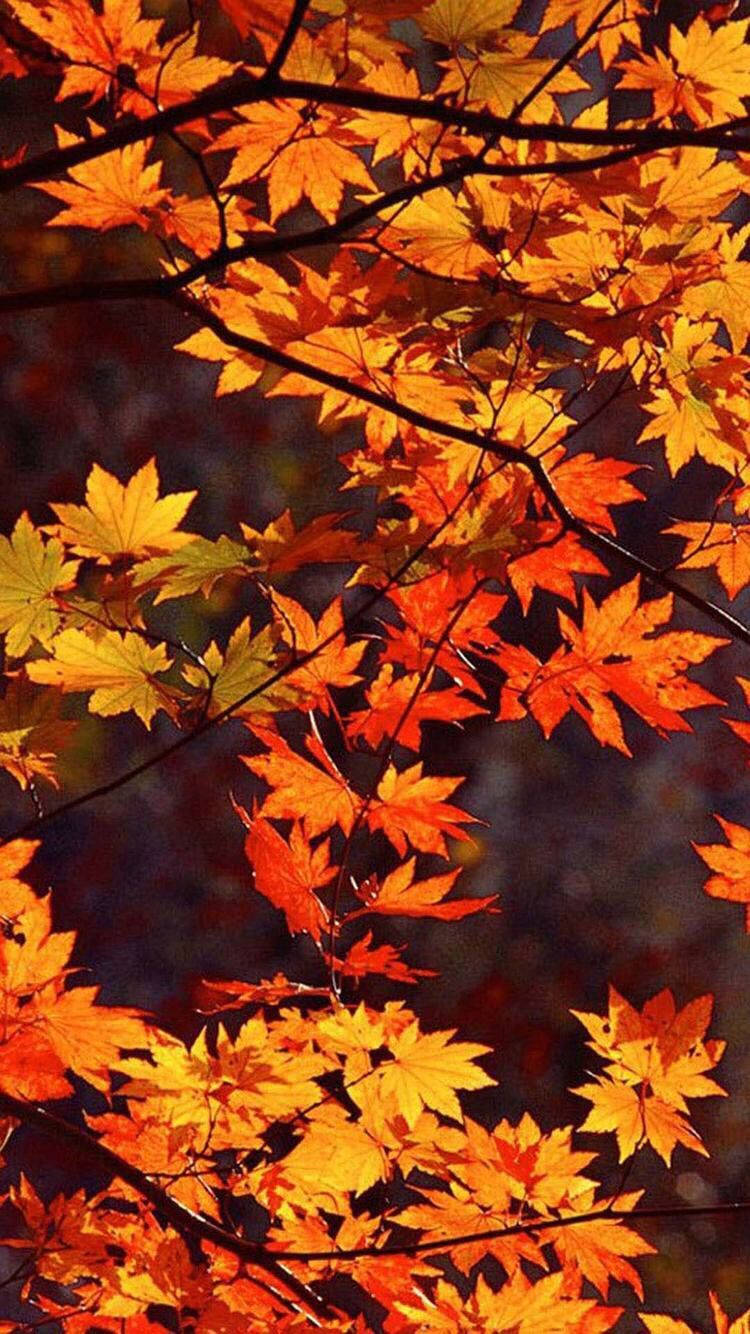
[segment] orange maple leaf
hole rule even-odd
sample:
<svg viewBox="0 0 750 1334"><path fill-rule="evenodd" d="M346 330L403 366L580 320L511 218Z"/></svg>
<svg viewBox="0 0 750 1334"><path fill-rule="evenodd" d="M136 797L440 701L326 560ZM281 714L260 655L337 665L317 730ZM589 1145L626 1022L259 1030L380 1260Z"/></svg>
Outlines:
<svg viewBox="0 0 750 1334"><path fill-rule="evenodd" d="M306 737L306 746L317 762L312 763L296 753L282 737L264 731L262 735L269 749L267 754L251 757L240 757L252 771L267 782L271 789L263 804L261 814L271 818L299 820L308 838L327 831L337 825L347 834L351 831L357 813L361 805L361 799L351 788L314 735Z"/></svg>
<svg viewBox="0 0 750 1334"><path fill-rule="evenodd" d="M680 561L680 569L714 568L729 598L734 599L750 582L750 525L716 521L712 523L690 522L678 522L663 531L678 535L686 539L694 549L687 548Z"/></svg>
<svg viewBox="0 0 750 1334"><path fill-rule="evenodd" d="M421 723L430 720L441 720L445 722L457 722L463 718L474 716L485 711L482 706L468 699L454 686L439 690L429 690L429 680L423 681L417 673L409 673L394 680L393 664L385 663L366 693L367 707L350 715L347 721L347 731L352 738L362 737L372 749L377 749L385 737L391 737L403 745L418 752L421 742Z"/></svg>
<svg viewBox="0 0 750 1334"><path fill-rule="evenodd" d="M427 917L449 920L459 920L468 915L481 911L496 901L497 895L481 898L445 900L460 873L460 868L421 880L414 880L416 858L412 857L388 874L380 883L377 879L365 881L357 892L366 906L351 914L349 919L370 912L388 916Z"/></svg>
<svg viewBox="0 0 750 1334"><path fill-rule="evenodd" d="M549 467L558 496L572 513L585 522L611 533L615 533L615 526L609 511L612 506L643 500L643 493L627 479L631 473L638 470L638 465L611 458L599 458L584 451Z"/></svg>
<svg viewBox="0 0 750 1334"><path fill-rule="evenodd" d="M290 673L286 678L286 684L301 691L305 697L309 697L309 707L317 707L327 714L331 706L328 690L332 686L343 688L356 685L361 678L356 672L367 644L363 641L346 644L341 596L336 597L321 615L316 626L311 616L295 599L273 592L272 604L277 616L282 639L290 646L293 658L315 652L315 657L308 665Z"/></svg>
<svg viewBox="0 0 750 1334"><path fill-rule="evenodd" d="M750 830L739 824L731 822L715 815L727 840L727 844L701 845L694 842L692 846L714 874L710 876L703 886L706 893L714 897L745 904L745 930L750 933Z"/></svg>
<svg viewBox="0 0 750 1334"><path fill-rule="evenodd" d="M293 824L288 843L262 816L251 819L241 812L249 830L245 843L245 851L253 869L255 889L284 912L291 934L307 931L317 943L328 920L328 912L314 891L329 883L335 877L337 868L330 864L328 839L313 849L298 823Z"/></svg>
<svg viewBox="0 0 750 1334"><path fill-rule="evenodd" d="M44 182L34 186L63 203L65 207L48 221L49 226L79 226L102 231L121 226L134 225L144 232L153 227L156 212L171 193L159 184L162 167L161 161L146 165L151 140L134 144L71 168L68 180ZM77 137L57 131L60 148L79 141Z"/></svg>
<svg viewBox="0 0 750 1334"><path fill-rule="evenodd" d="M653 637L655 632L672 614L673 597L669 595L643 604L639 602L640 582L638 577L611 593L598 608L585 589L581 629L562 612L557 613L565 642L544 665L525 647L503 646L495 656L508 678L501 692L500 719L522 718L530 710L547 737L571 709L579 714L601 745L609 744L630 756L618 714L610 697L616 696L661 734L692 730L682 714L685 710L722 702L704 688L686 677L685 670L691 663L700 663L727 641L693 631L672 631Z"/></svg>
<svg viewBox="0 0 750 1334"><path fill-rule="evenodd" d="M369 930L365 936L354 942L343 959L336 959L336 970L342 975L357 979L373 974L380 974L394 981L411 984L417 982L420 977L433 977L438 975L434 970L415 968L409 965L400 957L406 947L386 943L372 947L373 934Z"/></svg>
<svg viewBox="0 0 750 1334"><path fill-rule="evenodd" d="M378 786L376 799L368 808L366 816L370 829L382 829L400 855L405 856L409 842L417 850L447 857L446 835L464 841L469 837L460 827L462 823L473 822L475 818L460 809L444 801L461 783L461 778L423 776L421 761L401 772L390 763Z"/></svg>
<svg viewBox="0 0 750 1334"><path fill-rule="evenodd" d="M524 613L528 612L535 589L549 591L571 602L575 600L576 594L575 574L607 574L606 568L596 556L582 545L576 534L566 533L555 540L551 540L559 527L556 523L541 525L535 539L539 544L526 553L511 560L508 565L508 578L519 599Z"/></svg>

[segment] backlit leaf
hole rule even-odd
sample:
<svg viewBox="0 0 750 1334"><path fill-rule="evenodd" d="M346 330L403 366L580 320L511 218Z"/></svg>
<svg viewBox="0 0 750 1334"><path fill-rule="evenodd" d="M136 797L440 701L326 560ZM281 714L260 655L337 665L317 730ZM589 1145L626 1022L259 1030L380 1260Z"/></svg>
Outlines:
<svg viewBox="0 0 750 1334"><path fill-rule="evenodd" d="M107 631L96 641L80 630L73 628L61 632L53 642L53 658L28 663L28 674L33 681L62 688L63 693L93 691L88 704L91 712L106 716L133 710L148 728L158 709L172 710L172 698L166 688L157 678L172 666L163 643L150 648L137 634Z"/></svg>

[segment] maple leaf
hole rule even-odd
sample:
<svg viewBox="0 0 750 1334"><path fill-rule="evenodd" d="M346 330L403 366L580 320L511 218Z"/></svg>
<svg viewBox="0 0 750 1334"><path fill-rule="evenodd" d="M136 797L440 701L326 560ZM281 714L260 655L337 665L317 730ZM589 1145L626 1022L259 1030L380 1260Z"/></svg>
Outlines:
<svg viewBox="0 0 750 1334"><path fill-rule="evenodd" d="M59 787L55 769L58 754L68 741L77 724L59 719L59 693L53 690L35 691L23 674L10 678L0 704L0 766L10 773L24 790L39 777Z"/></svg>
<svg viewBox="0 0 750 1334"><path fill-rule="evenodd" d="M640 1313L640 1318L649 1334L695 1334L695 1329L683 1320L660 1314ZM736 1333L741 1334L741 1330Z"/></svg>
<svg viewBox="0 0 750 1334"><path fill-rule="evenodd" d="M304 340L292 341L286 350L308 364L347 378L354 386L362 384L369 387L378 382L378 372L391 361L397 350L396 339L375 329L358 327L320 329ZM286 395L301 396L322 395L319 421L324 422L330 418L343 419L349 416L361 416L367 407L354 393L350 394L342 389L325 387L301 372L291 372L284 375L267 396Z"/></svg>
<svg viewBox="0 0 750 1334"><path fill-rule="evenodd" d="M60 523L48 526L46 530L67 544L77 555L97 558L98 562L105 565L125 555L136 557L153 556L175 551L193 540L192 534L175 531L197 493L193 491L158 497L159 480L155 459L151 458L125 485L98 464L93 465L87 483L85 505L51 504Z"/></svg>
<svg viewBox="0 0 750 1334"><path fill-rule="evenodd" d="M307 837L311 838L338 825L345 835L350 834L362 800L351 788L332 762L315 736L306 737L307 748L318 763L312 763L296 753L282 737L264 733L264 739L269 749L268 753L253 757L240 757L253 772L266 781L271 789L263 804L261 814L271 818L299 820Z"/></svg>
<svg viewBox="0 0 750 1334"><path fill-rule="evenodd" d="M380 974L393 980L409 984L417 982L420 977L438 976L433 970L414 968L404 962L400 957L405 947L395 947L388 943L372 948L372 932L368 932L353 944L343 959L335 961L337 970L341 975L359 979L371 974Z"/></svg>
<svg viewBox="0 0 750 1334"><path fill-rule="evenodd" d="M464 841L469 837L460 827L461 823L474 822L474 817L443 800L459 786L461 779L423 776L423 764L419 762L400 773L393 764L389 765L377 788L376 801L368 807L366 818L371 830L381 829L399 853L405 856L409 842L417 851L430 852L447 858L446 835Z"/></svg>
<svg viewBox="0 0 750 1334"><path fill-rule="evenodd" d="M60 98L88 93L92 102L106 95L118 64L129 65L132 55L152 45L160 25L158 21L142 18L139 0L105 0L100 14L84 0L59 0L39 5L22 0L13 0L12 10L24 27L57 51L68 57L68 61L63 63L63 80L58 94Z"/></svg>
<svg viewBox="0 0 750 1334"><path fill-rule="evenodd" d="M107 630L96 641L80 630L71 628L61 631L53 641L53 658L29 662L27 669L30 679L38 683L60 687L64 693L93 691L89 703L90 711L107 717L132 710L148 728L158 709L173 712L172 694L155 677L171 668L164 643L150 648L137 634Z"/></svg>
<svg viewBox="0 0 750 1334"><path fill-rule="evenodd" d="M419 137L417 128L426 129L426 123L415 122L374 111L364 111L352 117L347 117L346 126L349 133L354 133L364 144L373 144L372 165L392 156L398 156L403 165L404 172L408 177L420 161L415 148ZM415 69L406 69L399 60L389 60L377 65L368 72L363 82L364 87L390 95L411 97L420 96L419 82Z"/></svg>
<svg viewBox="0 0 750 1334"><path fill-rule="evenodd" d="M458 281L494 271L497 263L486 247L477 240L470 216L447 188L441 187L432 191L429 196L416 199L394 211L382 211L387 224L380 234L380 242L408 262L422 266L434 274L454 278Z"/></svg>
<svg viewBox="0 0 750 1334"><path fill-rule="evenodd" d="M618 12L608 14L606 23L597 26L585 49L597 46L605 70L611 65L623 42L627 40L637 47L641 38L641 30L636 18L649 12L648 0L628 0ZM602 14L601 0L550 0L545 16L545 26L550 30L558 28L569 22L573 22L575 35L580 38Z"/></svg>
<svg viewBox="0 0 750 1334"><path fill-rule="evenodd" d="M534 101L535 118L542 121L555 120L558 113L553 94L576 92L588 87L573 68L554 69L555 62L538 58L531 54L537 46L536 39L510 29L493 39L491 50L478 52L472 67L467 70L464 58L456 58L446 63L446 73L440 85L440 93L454 93L468 85L468 102L487 108L495 114L504 117L512 115L516 107L532 89L536 90Z"/></svg>
<svg viewBox="0 0 750 1334"><path fill-rule="evenodd" d="M26 1098L47 1100L67 1096L72 1087L66 1073L72 1069L101 1091L109 1088L110 1071L118 1065L120 1048L144 1046L148 1031L139 1011L115 1007L104 1010L95 1005L98 987L65 988L75 933L52 933L50 900L38 898L16 875L25 867L37 844L19 839L0 850L4 919L11 927L0 939L0 992L3 998L4 1018L0 1080L9 1091Z"/></svg>
<svg viewBox="0 0 750 1334"><path fill-rule="evenodd" d="M342 517L339 513L319 516L297 531L288 508L275 520L270 523L262 533L243 523L241 528L257 566L270 577L289 573L308 564L348 561L352 560L357 535L350 530L342 530L335 527Z"/></svg>
<svg viewBox="0 0 750 1334"><path fill-rule="evenodd" d="M444 902L460 872L460 868L418 881L414 879L416 857L411 857L379 882L366 881L357 891L366 906L352 915L356 916L364 912L374 912L380 915L397 915L411 917L430 917L446 920L457 920L484 909L496 901L497 895L482 898L458 899Z"/></svg>
<svg viewBox="0 0 750 1334"><path fill-rule="evenodd" d="M288 679L266 684L276 673L278 660L276 631L268 625L253 637L250 618L246 616L232 633L223 654L213 640L201 656L201 665L189 661L183 668L183 678L202 693L200 708L206 708L208 717L213 717L231 707L238 717L250 718L256 715L268 715L297 703L297 693L289 684Z"/></svg>
<svg viewBox="0 0 750 1334"><path fill-rule="evenodd" d="M622 1162L642 1144L648 1141L669 1166L677 1142L707 1157L702 1141L685 1116L688 1097L724 1095L724 1090L705 1074L721 1060L725 1043L703 1040L711 1018L713 999L710 995L698 998L677 1012L671 992L665 990L647 1002L640 1014L611 987L608 1018L572 1011L594 1039L588 1044L608 1062L604 1076L573 1091L592 1102L592 1109L580 1129L596 1132L615 1131Z"/></svg>
<svg viewBox="0 0 750 1334"><path fill-rule="evenodd" d="M340 1211L339 1194L350 1191L358 1195L386 1176L386 1163L382 1147L359 1122L352 1120L342 1108L335 1105L317 1108L311 1112L303 1139L284 1159L284 1170L294 1184L301 1184L321 1203L335 1213Z"/></svg>
<svg viewBox="0 0 750 1334"><path fill-rule="evenodd" d="M546 1262L543 1252L534 1238L524 1233L509 1237L498 1237L459 1246L452 1244L454 1238L489 1230L500 1230L511 1225L508 1219L513 1217L500 1203L484 1198L481 1203L474 1199L470 1191L455 1181L451 1181L449 1190L420 1190L422 1199L399 1213L394 1221L420 1231L426 1240L442 1242L456 1268L468 1276L478 1261L489 1253L510 1273L516 1272L521 1258L541 1266ZM444 1175L450 1160L442 1165L440 1175Z"/></svg>
<svg viewBox="0 0 750 1334"><path fill-rule="evenodd" d="M686 314L697 320L708 316L721 318L728 331L734 352L741 352L747 340L747 325L745 314L750 296L750 264L741 258L750 232L749 224L732 233L725 231L720 235L707 270L700 281L683 293L681 301Z"/></svg>
<svg viewBox="0 0 750 1334"><path fill-rule="evenodd" d="M211 147L216 150L237 149L223 187L255 178L259 174L267 177L270 218L273 223L297 206L305 196L326 221L335 221L346 184L370 190L374 184L361 158L336 140L337 126L333 117L319 117L311 134L299 113L287 103L279 102L242 113L242 122L218 137Z"/></svg>
<svg viewBox="0 0 750 1334"><path fill-rule="evenodd" d="M393 1328L415 1334L453 1334L457 1331L477 1331L481 1334L572 1334L585 1330L587 1334L603 1334L616 1323L622 1312L621 1307L603 1307L594 1300L572 1297L563 1291L564 1277L562 1273L550 1274L532 1283L519 1268L496 1293L481 1274L468 1299L452 1285L442 1279L438 1279L433 1298L420 1291L409 1294L408 1300L395 1300L394 1306L402 1321Z"/></svg>
<svg viewBox="0 0 750 1334"><path fill-rule="evenodd" d="M750 933L750 830L739 824L731 822L715 815L727 840L727 844L701 845L693 842L693 848L713 872L703 886L706 893L713 897L746 904L745 919L746 931Z"/></svg>
<svg viewBox="0 0 750 1334"><path fill-rule="evenodd" d="M641 173L642 188L653 200L654 210L663 210L667 218L682 222L714 217L721 213L736 194L739 185L736 169L730 161L717 161L713 152L692 149L676 149L674 154L657 155L644 164Z"/></svg>
<svg viewBox="0 0 750 1334"><path fill-rule="evenodd" d="M582 628L578 628L564 613L557 613L565 643L545 665L524 648L502 647L495 656L508 678L501 693L500 718L519 718L530 710L547 737L571 709L581 716L601 745L608 744L629 755L619 716L609 696L614 694L660 733L692 730L681 715L684 710L720 702L712 694L686 677L685 668L706 658L726 641L689 631L671 631L654 638L649 636L672 615L672 595L639 604L639 577L611 593L598 608L584 589Z"/></svg>
<svg viewBox="0 0 750 1334"><path fill-rule="evenodd" d="M223 535L214 541L184 534L190 540L179 548L179 554L159 556L139 562L132 573L136 587L145 585L156 586L155 605L164 601L189 595L198 591L208 598L216 583L229 575L247 576L249 549L246 545L235 542Z"/></svg>
<svg viewBox="0 0 750 1334"><path fill-rule="evenodd" d="M44 182L34 186L63 203L65 207L48 221L48 226L76 226L104 230L120 226L135 225L145 232L151 227L157 211L169 195L169 191L159 185L162 163L158 161L147 166L145 161L152 142L144 140L69 169L69 180ZM77 137L58 131L58 145L62 148L79 141Z"/></svg>
<svg viewBox="0 0 750 1334"><path fill-rule="evenodd" d="M584 522L614 534L615 526L609 511L610 507L643 499L643 493L626 479L631 473L638 470L638 465L615 459L598 458L587 451L561 460L550 468L557 494L569 510Z"/></svg>
<svg viewBox="0 0 750 1334"><path fill-rule="evenodd" d="M406 747L419 751L421 742L421 724L431 719L452 722L484 712L484 708L460 694L455 686L440 690L430 690L417 673L410 673L394 680L394 669L392 663L385 663L370 687L366 691L367 707L350 715L347 721L347 731L352 738L362 737L372 749L377 749L385 737L390 737Z"/></svg>
<svg viewBox="0 0 750 1334"><path fill-rule="evenodd" d="M671 61L658 48L653 57L642 53L638 59L622 62L626 73L619 86L651 90L654 97L654 113L657 117L677 115L684 111L696 124L744 116L744 102L738 91L750 79L750 54L747 47L748 20L728 22L713 30L703 15L697 15L684 34L674 25L670 26L669 47Z"/></svg>
<svg viewBox="0 0 750 1334"><path fill-rule="evenodd" d="M449 47L484 45L492 36L510 24L518 9L518 0L438 0L418 16L419 25L426 36Z"/></svg>
<svg viewBox="0 0 750 1334"><path fill-rule="evenodd" d="M329 989L310 987L303 983L290 981L280 972L272 978L255 984L212 978L202 978L196 986L194 993L195 1008L199 1013L210 1015L226 1010L243 1008L248 1005L277 1005L283 1001L295 998L302 1000L314 996L330 997Z"/></svg>
<svg viewBox="0 0 750 1334"><path fill-rule="evenodd" d="M477 1089L492 1086L496 1082L472 1062L492 1049L480 1044L451 1041L456 1029L420 1034L418 1021L414 1020L402 1033L390 1038L388 1043L393 1059L377 1068L373 1075L384 1098L391 1098L409 1127L413 1127L424 1107L430 1108L453 1120L461 1120L461 1111L456 1091Z"/></svg>
<svg viewBox="0 0 750 1334"><path fill-rule="evenodd" d="M248 231L269 231L268 225L252 215L250 202L232 195L225 197L218 195L216 199L206 196L170 196L153 219L150 229L166 237L174 237L201 258L213 254L220 244L222 237L221 218L224 224L227 245L239 245Z"/></svg>
<svg viewBox="0 0 750 1334"><path fill-rule="evenodd" d="M603 1218L568 1228L563 1227L546 1233L545 1240L551 1243L564 1270L571 1274L580 1274L594 1285L606 1301L611 1280L629 1284L643 1301L643 1287L639 1274L628 1259L656 1253L656 1248L618 1220ZM641 1191L616 1196L616 1203L600 1202L604 1211L608 1206L624 1210L635 1207L641 1196ZM586 1200L579 1197L576 1207L580 1213L586 1208Z"/></svg>
<svg viewBox="0 0 750 1334"><path fill-rule="evenodd" d="M309 707L318 707L325 713L330 712L331 705L328 691L331 686L343 688L357 684L361 678L355 671L360 662L366 646L364 640L348 644L344 642L344 623L341 597L336 597L321 615L316 626L312 618L296 600L274 591L272 598L272 605L277 615L280 632L292 650L292 661L298 656L314 653L314 659L307 665L290 673L285 679L288 687L301 691L309 700Z"/></svg>
<svg viewBox="0 0 750 1334"><path fill-rule="evenodd" d="M541 545L510 561L508 567L508 576L525 614L528 611L536 588L552 592L569 601L574 601L576 596L575 574L607 574L606 568L594 554L581 545L576 534L566 533L555 541L545 543L545 532L543 526L537 537ZM549 524L549 531L555 534L558 524Z"/></svg>
<svg viewBox="0 0 750 1334"><path fill-rule="evenodd" d="M328 912L315 893L336 877L337 868L329 861L329 843L326 839L313 850L298 823L293 824L288 843L268 821L259 817L249 820L245 817L249 832L245 841L245 853L253 869L255 889L284 912L291 934L307 931L318 944L328 921Z"/></svg>
<svg viewBox="0 0 750 1334"><path fill-rule="evenodd" d="M676 473L696 454L732 473L740 462L740 453L733 440L727 440L727 426L705 395L699 392L691 392L689 381L684 381L685 393L670 387L657 387L643 408L654 416L641 433L639 442L664 437L665 453L671 472Z"/></svg>
<svg viewBox="0 0 750 1334"><path fill-rule="evenodd" d="M468 591L460 575L452 576L447 571L440 571L409 585L393 589L389 596L404 622L404 630L388 624L384 627L387 636L383 659L400 663L409 672L422 672L433 658L433 652L443 636L457 603ZM507 597L479 589L453 625L449 635L440 646L435 664L468 689L470 679L465 652L489 654L501 641L491 625L507 602Z"/></svg>
<svg viewBox="0 0 750 1334"><path fill-rule="evenodd" d="M710 524L694 522L678 522L663 531L684 537L695 548L686 550L680 561L680 567L688 569L715 567L718 576L729 598L734 599L750 582L750 526L717 521Z"/></svg>
<svg viewBox="0 0 750 1334"><path fill-rule="evenodd" d="M65 560L63 546L58 539L45 543L40 531L36 530L25 512L19 518L9 539L0 534L0 631L6 632L6 648L9 655L15 657L24 655L34 640L48 648L61 622L61 614L54 595L72 586L80 564L79 560Z"/></svg>

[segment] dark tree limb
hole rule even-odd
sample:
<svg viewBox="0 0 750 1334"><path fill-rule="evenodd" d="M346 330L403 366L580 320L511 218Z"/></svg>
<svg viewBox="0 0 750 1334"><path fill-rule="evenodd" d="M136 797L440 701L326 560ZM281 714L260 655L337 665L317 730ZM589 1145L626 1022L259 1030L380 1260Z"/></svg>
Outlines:
<svg viewBox="0 0 750 1334"><path fill-rule="evenodd" d="M433 99L386 94L363 88L351 88L272 76L234 78L186 101L139 119L130 118L119 121L111 130L67 147L49 150L0 171L0 193L46 179L119 148L142 141L217 112L277 99L319 104L425 120L481 136L491 135L519 142L538 142L598 147L602 149L629 147L643 153L671 147L699 147L744 153L750 150L750 131L743 121L730 120L715 126L687 130L661 127L597 129L555 124L528 124L486 112L463 110Z"/></svg>
<svg viewBox="0 0 750 1334"><path fill-rule="evenodd" d="M565 530L576 534L596 551L618 561L634 573L641 575L702 613L735 639L750 647L750 629L721 607L677 581L668 573L632 551L610 536L591 527L571 512L559 495L541 459L474 429L451 424L403 404L383 393L355 383L349 378L312 365L289 353L232 330L218 315L202 306L195 297L183 292L171 298L172 303L211 329L227 344L249 353L283 370L303 375L311 380L390 413L397 418L423 430L476 447L505 461L527 469Z"/></svg>
<svg viewBox="0 0 750 1334"><path fill-rule="evenodd" d="M278 1252L238 1236L206 1216L196 1213L174 1199L146 1174L97 1140L94 1136L34 1104L0 1090L0 1114L13 1117L77 1152L84 1154L89 1162L130 1185L160 1213L182 1236L210 1242L246 1262L261 1268L317 1316L333 1318L335 1314L326 1302L286 1268L282 1261L305 1262L343 1261L398 1255L412 1255L447 1251L455 1247L528 1233L537 1234L601 1221L624 1222L701 1217L737 1217L750 1213L750 1201L706 1205L646 1206L629 1210L606 1206L557 1218L528 1219L475 1232L434 1240L316 1251L290 1250Z"/></svg>
<svg viewBox="0 0 750 1334"><path fill-rule="evenodd" d="M159 1212L181 1236L210 1242L265 1271L282 1290L281 1296L287 1303L291 1293L310 1317L333 1318L335 1314L328 1304L306 1284L287 1270L279 1257L256 1243L249 1242L222 1227L209 1217L197 1213L173 1198L146 1174L110 1149L88 1132L32 1103L0 1090L0 1114L13 1117L73 1150L82 1153L90 1163L131 1186Z"/></svg>

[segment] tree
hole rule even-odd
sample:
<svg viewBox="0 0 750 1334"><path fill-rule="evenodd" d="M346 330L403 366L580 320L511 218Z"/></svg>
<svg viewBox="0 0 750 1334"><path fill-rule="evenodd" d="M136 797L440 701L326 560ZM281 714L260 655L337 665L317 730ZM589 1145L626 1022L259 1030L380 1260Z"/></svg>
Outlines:
<svg viewBox="0 0 750 1334"><path fill-rule="evenodd" d="M3 0L1 67L34 143L6 142L0 189L19 192L0 313L115 308L130 322L155 305L180 327L175 354L218 367L217 393L267 407L272 429L309 428L311 399L330 466L322 513L245 513L237 531L209 536L185 527L196 491L163 492L156 458L117 476L106 454L40 517L22 513L0 545L0 628L5 640L0 766L34 807L2 843L0 1111L5 1119L4 1289L12 1304L2 1327L102 1331L386 1330L595 1331L617 1327L690 1331L675 1311L657 1316L637 1263L655 1250L648 1219L747 1214L750 1201L660 1203L678 1165L708 1152L693 1121L693 1099L722 1095L710 994L677 1001L665 987L637 1006L613 987L597 1013L576 1007L593 1070L574 1090L584 1109L576 1127L504 1117L488 1046L426 1023L409 993L429 971L414 964L409 922L438 922L453 939L479 914L491 934L499 901L455 888L475 830L444 740L456 723L480 734L531 719L548 739L567 718L589 742L630 757L646 734L690 733L692 712L722 705L703 666L718 653L727 689L750 630L728 607L750 584L745 374L750 275L741 200L749 146L747 22L728 5L496 0L173 0ZM255 890L306 948L307 971L203 979L194 996L202 1027L192 1042L130 1005L105 1005L71 962L75 939L29 882L33 854L73 811L133 786L190 746L204 786L197 753L213 735L245 763L250 798L232 798ZM720 814L721 841L696 845L712 896L750 904L750 829ZM148 750L113 773L80 779L108 726L120 744L152 732ZM750 681L741 668L729 728L747 745ZM645 1200L637 1172L647 1158L665 1166ZM58 1188L51 1165L68 1157L78 1182ZM746 1328L729 1317L710 1293L716 1331ZM85 367L95 315L74 350Z"/></svg>

